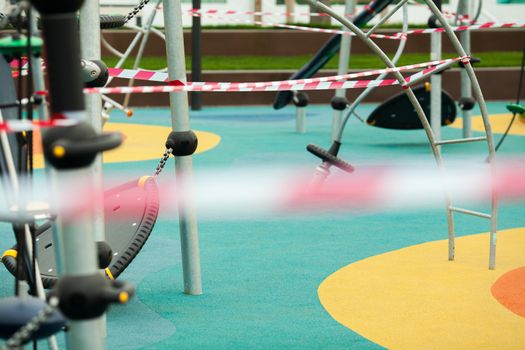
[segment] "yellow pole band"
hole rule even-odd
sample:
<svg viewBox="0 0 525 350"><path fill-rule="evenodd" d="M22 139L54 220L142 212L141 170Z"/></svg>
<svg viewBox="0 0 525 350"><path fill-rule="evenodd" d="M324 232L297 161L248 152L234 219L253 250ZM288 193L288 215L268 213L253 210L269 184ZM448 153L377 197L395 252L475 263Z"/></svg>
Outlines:
<svg viewBox="0 0 525 350"><path fill-rule="evenodd" d="M2 260L5 257L12 257L16 259L17 257L17 251L13 249L9 249L4 252L1 258Z"/></svg>

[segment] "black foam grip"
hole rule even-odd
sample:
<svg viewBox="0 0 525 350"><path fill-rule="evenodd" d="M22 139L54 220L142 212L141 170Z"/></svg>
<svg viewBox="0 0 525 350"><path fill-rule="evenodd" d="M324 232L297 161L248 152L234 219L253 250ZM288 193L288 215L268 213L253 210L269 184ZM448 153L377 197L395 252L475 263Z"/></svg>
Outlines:
<svg viewBox="0 0 525 350"><path fill-rule="evenodd" d="M106 29L119 28L123 26L126 22L126 17L122 15L100 15L100 29Z"/></svg>
<svg viewBox="0 0 525 350"><path fill-rule="evenodd" d="M335 156L328 151L318 146L313 144L307 145L307 150L311 153L318 157L322 160L340 169L349 173L353 172L354 168L348 163Z"/></svg>

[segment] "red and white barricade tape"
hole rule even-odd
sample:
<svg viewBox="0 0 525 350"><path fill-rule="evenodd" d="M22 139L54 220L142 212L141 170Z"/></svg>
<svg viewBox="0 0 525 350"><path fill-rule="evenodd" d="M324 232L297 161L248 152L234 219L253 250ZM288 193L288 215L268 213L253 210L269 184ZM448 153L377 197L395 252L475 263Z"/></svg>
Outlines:
<svg viewBox="0 0 525 350"><path fill-rule="evenodd" d="M381 87L399 85L398 81L394 79L372 80L360 80L346 81L349 79L372 76L388 72L399 72L417 68L425 68L420 71L405 78L405 84L421 79L428 75L436 72L454 62L461 61L465 63L469 61L469 56L428 62L399 67L354 73L343 75L284 81L256 82L189 82L185 84L179 81L170 85L152 86L89 88L84 89L84 93L118 94L137 93L161 93L191 91L222 92L248 92L281 91L324 90L349 89L355 89L371 87ZM77 120L67 119L54 119L46 121L11 120L0 123L0 131L7 132L17 132L28 131L40 128L76 125ZM115 76L130 78L147 76L154 77L157 72L124 70L111 70Z"/></svg>
<svg viewBox="0 0 525 350"><path fill-rule="evenodd" d="M258 11L243 11L229 10L209 9L205 10L201 9L190 9L187 13L193 16L206 15L215 15L238 16L246 15L253 16L277 16L281 17L285 16L302 17L329 17L329 15L325 13L307 12L280 12ZM345 14L345 17L352 17L352 14ZM354 13L357 13L357 9Z"/></svg>
<svg viewBox="0 0 525 350"><path fill-rule="evenodd" d="M0 132L18 132L29 131L41 128L58 127L62 127L76 125L79 121L75 119L54 119L45 121L41 120L32 120L34 121L26 120L11 120L0 123Z"/></svg>
<svg viewBox="0 0 525 350"><path fill-rule="evenodd" d="M525 29L525 23L511 22L506 23L486 22L486 23L471 25L463 25L455 27L451 27L454 32L458 32L470 30L477 30L499 28L521 28ZM418 29L409 31L406 33L407 35L416 34L424 34L438 32L445 32L445 28L431 28L427 29ZM399 36L403 33L396 33L397 36Z"/></svg>
<svg viewBox="0 0 525 350"><path fill-rule="evenodd" d="M108 68L108 72L110 77L120 78L125 79L129 79L149 81L163 82L168 83L170 82L167 72L154 71L144 70L136 70L116 68Z"/></svg>
<svg viewBox="0 0 525 350"><path fill-rule="evenodd" d="M310 83L332 81L339 81L367 77L387 73L430 67L457 61L464 61L469 59L469 57L459 57L448 59L427 62L391 68L367 71L326 77L303 79L292 81L297 84L306 83ZM172 85L183 85L180 81L171 82L168 77L167 73L163 72L143 70L135 70L115 68L109 68L109 74L111 77L127 79L162 82L169 83ZM276 81L272 82L249 83L260 86L263 84L273 85L281 83L283 81ZM203 84L201 83L193 83L194 84ZM187 85L192 84L187 82Z"/></svg>
<svg viewBox="0 0 525 350"><path fill-rule="evenodd" d="M286 24L262 21L248 20L232 18L228 18L229 21L238 23L251 24L296 30L319 33L327 33L344 35L355 36L353 32L335 29L331 29L314 27L310 27ZM455 32L470 30L479 30L495 28L525 28L525 23L511 22L507 23L485 22L487 23L463 25L451 28ZM445 32L445 28L429 28L425 29L418 29L407 31L406 33L400 32L392 34L373 34L369 36L378 39L405 40L407 35L416 34L424 34L438 32ZM219 19L225 19L225 18L218 16L207 14L205 16Z"/></svg>
<svg viewBox="0 0 525 350"><path fill-rule="evenodd" d="M470 21L469 15L466 15L458 14L454 12L450 11L442 10L442 15L446 18L454 18L457 16L458 20L462 22L470 22L468 23L473 24L476 22ZM413 0L409 0L408 3L419 7L423 7L430 11L430 8L425 4L420 3L417 1Z"/></svg>
<svg viewBox="0 0 525 350"><path fill-rule="evenodd" d="M272 27L288 29L310 32L321 33L339 34L344 35L355 36L354 32L342 30L303 26L287 24L273 22L261 21L249 20L234 18L227 18L228 21L238 23L249 24ZM401 35L399 36L395 35L373 34L369 36L377 39L382 39L403 40L407 38ZM221 19L227 19L223 17L208 14L200 16L205 16L210 18Z"/></svg>
<svg viewBox="0 0 525 350"><path fill-rule="evenodd" d="M88 88L84 89L84 93L117 94L140 93L162 93L192 91L215 92L253 92L276 91L300 91L323 90L350 89L399 85L398 81L394 79L342 81L333 76L329 77L284 81L260 82L212 82L194 82L183 85L153 86L117 87L95 88ZM418 80L424 76L439 70L451 62L430 67L405 78L406 83Z"/></svg>

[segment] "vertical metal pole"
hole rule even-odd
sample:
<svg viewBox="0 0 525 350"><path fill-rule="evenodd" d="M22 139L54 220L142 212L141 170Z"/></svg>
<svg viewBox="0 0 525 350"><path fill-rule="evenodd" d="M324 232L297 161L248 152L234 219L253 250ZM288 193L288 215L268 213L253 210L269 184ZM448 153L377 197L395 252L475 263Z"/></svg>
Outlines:
<svg viewBox="0 0 525 350"><path fill-rule="evenodd" d="M47 57L47 70L49 83L51 115L74 119L86 120L84 97L82 93L82 85L80 61L80 42L76 9L80 6L80 2L68 1L68 6L54 5L44 0L31 0L36 8L40 10ZM59 271L60 275L81 275L96 274L98 265L94 241L94 221L92 212L80 212L75 215L62 215L60 208L67 208L72 205L71 194L79 192L79 188L89 188L93 183L93 174L90 167L67 171L57 171L56 175L52 177L54 189L61 189L57 194L57 202L64 200L68 202L58 206L58 216L56 234L61 237L54 243L62 245L55 247L55 252L59 261L63 262L63 269ZM104 339L98 320L90 321L75 321L71 320L68 325L69 330L66 334L66 342L69 349L82 350L100 350L104 348Z"/></svg>
<svg viewBox="0 0 525 350"><path fill-rule="evenodd" d="M81 57L90 60L101 60L100 33L99 0L85 0L80 10L80 25ZM87 117L98 134L102 131L102 119L101 115L102 109L102 103L100 94L84 94ZM101 241L105 239L104 228L104 214L102 201L94 207L95 213L95 239ZM99 153L91 168L96 182L98 185L96 190L102 192L102 157Z"/></svg>
<svg viewBox="0 0 525 350"><path fill-rule="evenodd" d="M347 73L349 66L350 59L351 43L352 37L349 35L342 35L340 47L339 59L338 68L338 75L342 75ZM331 140L337 140L341 126L344 111L334 110L333 114L332 127ZM344 14L350 14L354 12L355 4L355 0L346 0ZM345 97L346 93L346 89L337 89L335 95L337 97ZM344 27L344 32L351 32L348 28Z"/></svg>
<svg viewBox="0 0 525 350"><path fill-rule="evenodd" d="M32 66L33 82L33 86L35 91L44 91L45 89L44 79L42 65L40 59L30 55L29 60L30 58ZM43 102L37 107L38 117L41 120L45 120L49 119L46 107L46 101L45 96L41 96ZM40 36L37 23L37 17L35 12L31 17L31 23L30 23L32 35L35 36Z"/></svg>
<svg viewBox="0 0 525 350"><path fill-rule="evenodd" d="M461 97L468 98L472 97L472 86L466 69L461 69L460 73L461 91ZM463 126L463 137L467 138L472 136L471 115L471 110L462 110ZM466 30L459 33L459 38L462 45L466 53L469 55L471 54L470 31ZM458 7L458 15L469 15L469 0L460 0Z"/></svg>
<svg viewBox="0 0 525 350"><path fill-rule="evenodd" d="M79 25L81 48L81 58L91 60L101 60L101 54L100 12L99 0L85 0L80 10ZM85 172L91 172L93 184L92 190L96 198L92 206L93 237L95 241L105 241L104 207L103 198L102 154L98 154L93 162ZM101 134L103 125L102 112L102 102L100 94L84 94L87 117L96 132ZM97 325L100 329L100 333L106 336L106 317L103 315L97 319L89 322L89 327Z"/></svg>
<svg viewBox="0 0 525 350"><path fill-rule="evenodd" d="M293 23L294 21L294 17L293 13L295 12L295 0L285 0L286 12L287 13L286 18L286 22L289 23Z"/></svg>
<svg viewBox="0 0 525 350"><path fill-rule="evenodd" d="M179 204L179 221L184 282L184 293L192 295L202 295L202 289L197 222L195 211L192 203L187 200ZM186 83L186 76L182 21L181 0L164 0L164 18L167 50L168 72L170 80L179 80ZM185 131L190 130L188 99L187 92L170 93L170 100L172 125L173 131ZM180 184L191 180L192 172L192 156L175 157L176 171L177 180Z"/></svg>
<svg viewBox="0 0 525 350"><path fill-rule="evenodd" d="M192 81L202 81L202 67L201 44L202 29L200 16L192 16L192 53L191 57L192 67L191 71L192 73ZM191 92L190 96L191 100L191 110L202 110L202 94L199 92ZM201 10L201 0L192 0L192 5L193 9Z"/></svg>
<svg viewBox="0 0 525 350"><path fill-rule="evenodd" d="M436 142L441 139L441 103L442 81L442 74L433 74L430 79L431 88L430 93L431 104L430 105L430 122L434 136ZM440 32L431 33L431 51L430 60L440 60L442 56L441 52L442 50L442 36ZM433 0L437 7L441 10L441 0Z"/></svg>
<svg viewBox="0 0 525 350"><path fill-rule="evenodd" d="M496 169L495 163L496 159L496 155L491 124L490 123L488 110L484 99L482 91L471 64L465 64L465 69L472 84L473 97L477 100L483 120L484 125L487 138L487 143L488 147L490 170L493 179L495 177ZM491 207L491 226L489 248L489 269L494 269L496 261L496 251L498 212L498 194L496 190L492 190ZM466 52L448 24L445 23L444 27L451 42L459 55L466 56ZM439 10L430 0L425 0L425 1L437 17L442 21L445 21Z"/></svg>
<svg viewBox="0 0 525 350"><path fill-rule="evenodd" d="M305 133L306 131L306 122L305 124L306 116L306 107L297 107L296 110L296 132L301 133Z"/></svg>
<svg viewBox="0 0 525 350"><path fill-rule="evenodd" d="M162 0L158 0L154 8L150 13L146 21L146 25L141 28L144 32L137 52L135 58L134 64L133 65L133 69L138 69L141 61L153 26L153 22L160 6ZM127 109L129 106L131 94L126 94L123 101L122 106ZM132 87L134 83L134 79L130 79L128 82L128 86Z"/></svg>
<svg viewBox="0 0 525 350"><path fill-rule="evenodd" d="M254 2L254 11L257 12L262 12L262 0L253 0ZM260 21L262 20L262 16L260 15L255 15L254 18L255 21Z"/></svg>

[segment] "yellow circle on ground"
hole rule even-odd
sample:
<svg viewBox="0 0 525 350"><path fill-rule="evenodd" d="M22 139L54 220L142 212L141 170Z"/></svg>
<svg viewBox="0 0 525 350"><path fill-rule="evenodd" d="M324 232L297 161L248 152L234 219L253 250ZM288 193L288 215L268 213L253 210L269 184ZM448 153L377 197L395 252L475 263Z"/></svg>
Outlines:
<svg viewBox="0 0 525 350"><path fill-rule="evenodd" d="M494 114L489 116L490 121L492 128L493 133L499 133L503 134L508 126L512 118L512 114ZM513 124L509 132L510 135L525 135L525 123L520 116L516 116ZM481 116L472 116L472 130L481 132L485 132L484 131L483 121ZM459 128L463 127L463 118L456 118L454 122L448 127Z"/></svg>
<svg viewBox="0 0 525 350"><path fill-rule="evenodd" d="M164 143L168 135L171 131L169 127L150 125L122 123L107 123L104 127L104 131L111 132L121 132L124 136L124 141L122 145L116 149L104 153L103 158L105 163L126 162L160 159L165 149ZM211 149L218 145L221 139L219 135L213 133L201 131L195 131L198 139L198 146L195 153L200 153ZM34 157L34 168L43 168L43 155L37 153ZM40 142L40 140L34 142Z"/></svg>
<svg viewBox="0 0 525 350"><path fill-rule="evenodd" d="M447 240L437 241L414 246L368 258L342 268L323 281L318 290L318 295L323 306L335 320L372 341L389 349L523 349L525 342L525 318L518 316L500 304L491 294L491 287L498 278L508 271L524 265L525 237L525 228L498 231L498 254L496 270L488 270L488 258L489 238L487 233L458 238L456 242L456 261L447 261Z"/></svg>

